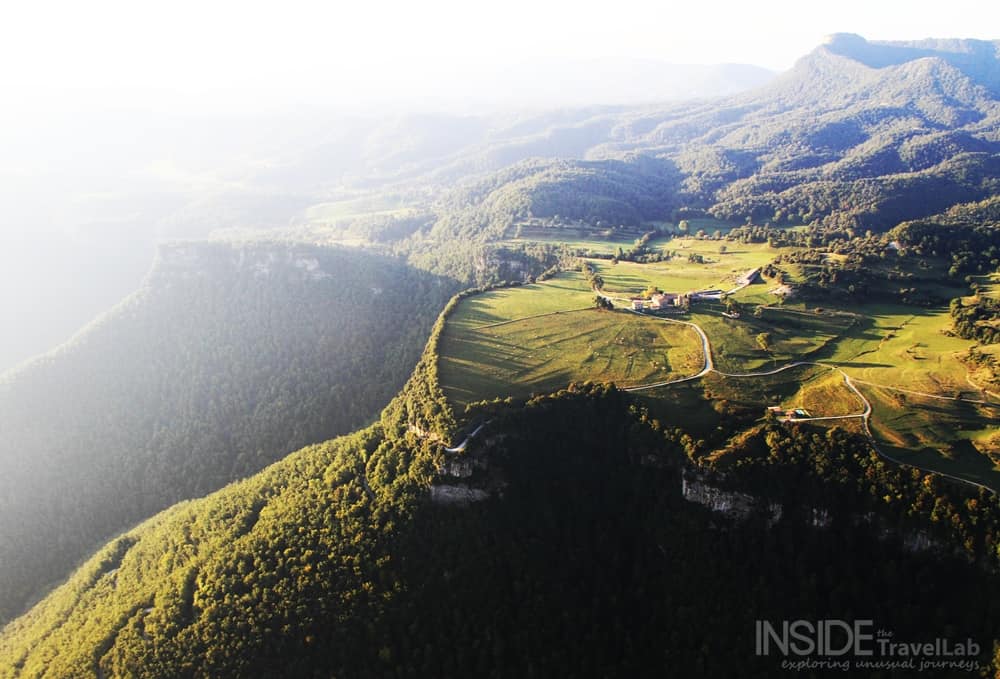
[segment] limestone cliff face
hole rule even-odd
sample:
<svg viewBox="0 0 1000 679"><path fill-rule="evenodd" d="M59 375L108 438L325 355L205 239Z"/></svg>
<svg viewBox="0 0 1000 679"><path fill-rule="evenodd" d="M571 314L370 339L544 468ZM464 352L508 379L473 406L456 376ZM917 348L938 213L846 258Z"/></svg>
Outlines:
<svg viewBox="0 0 1000 679"><path fill-rule="evenodd" d="M437 504L455 504L462 505L486 499L490 494L484 490L470 487L465 484L436 484L431 486L430 493L431 501Z"/></svg>
<svg viewBox="0 0 1000 679"><path fill-rule="evenodd" d="M783 506L777 503L768 503L750 494L737 491L726 490L716 486L712 485L696 474L692 473L685 473L682 477L682 496L690 502L700 504L715 512L723 514L732 519L739 521L745 520L758 511L763 511L768 518L768 522L772 524L780 520L783 514Z"/></svg>
<svg viewBox="0 0 1000 679"><path fill-rule="evenodd" d="M768 501L748 493L724 489L696 471L688 471L683 474L682 493L684 499L703 506L736 522L747 521L752 515L765 516L770 525L777 523L785 513L785 509L781 504ZM867 526L873 529L880 540L899 540L904 550L913 553L928 553L948 554L956 550L922 530L900 531L888 525L873 512L868 512L849 517L855 527ZM819 507L806 507L804 515L808 524L817 529L827 529L833 525L834 519L829 510Z"/></svg>
<svg viewBox="0 0 1000 679"><path fill-rule="evenodd" d="M490 436L482 432L486 425L482 425L470 433L458 447L444 450L439 460L437 474L430 488L430 500L437 504L454 504L463 505L484 500L494 495L502 496L506 482L496 465L489 465L490 454L503 439L503 435Z"/></svg>

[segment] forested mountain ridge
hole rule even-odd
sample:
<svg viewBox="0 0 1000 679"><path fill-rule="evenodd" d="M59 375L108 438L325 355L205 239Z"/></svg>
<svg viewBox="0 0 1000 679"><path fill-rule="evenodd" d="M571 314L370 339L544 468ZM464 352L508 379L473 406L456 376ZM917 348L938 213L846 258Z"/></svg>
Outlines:
<svg viewBox="0 0 1000 679"><path fill-rule="evenodd" d="M678 205L703 210L723 219L781 224L815 223L824 227L888 229L903 220L932 215L957 203L981 200L996 191L1000 164L1000 108L997 80L1000 69L996 44L978 41L941 41L915 47L867 42L861 37L838 35L800 60L793 69L758 89L720 99L633 108L590 109L522 121L458 152L418 182L441 187L438 198L424 206L432 213L430 232L476 234L483 239L495 238L519 218L559 216L615 225L670 218Z"/></svg>
<svg viewBox="0 0 1000 679"><path fill-rule="evenodd" d="M1000 75L994 67L1000 41L965 39L932 39L909 41L867 41L860 36L848 33L838 33L828 36L824 46L831 53L842 55L873 68L902 64L916 59L929 58L940 59L959 69L968 76L996 93L1000 93Z"/></svg>
<svg viewBox="0 0 1000 679"><path fill-rule="evenodd" d="M0 381L0 456L5 470L0 485L0 619L11 617L107 537L181 499L201 496L261 468L308 443L321 441L368 423L403 384L418 356L435 315L454 288L453 282L410 269L401 262L360 251L274 243L193 243L164 246L142 289L58 349L3 375Z"/></svg>

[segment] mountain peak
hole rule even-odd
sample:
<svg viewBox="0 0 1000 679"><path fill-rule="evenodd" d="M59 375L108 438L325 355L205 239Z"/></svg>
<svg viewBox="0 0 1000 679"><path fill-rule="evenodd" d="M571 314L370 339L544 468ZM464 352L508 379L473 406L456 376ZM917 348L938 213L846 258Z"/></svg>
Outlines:
<svg viewBox="0 0 1000 679"><path fill-rule="evenodd" d="M835 33L827 36L824 42L813 54L837 55L851 60L873 69L882 69L928 58L938 59L957 69L976 83L996 92L1000 92L1000 42L970 39L926 39L914 41L870 41L859 35L851 33Z"/></svg>
<svg viewBox="0 0 1000 679"><path fill-rule="evenodd" d="M931 38L915 41L870 41L859 35L851 33L835 33L827 36L820 48L832 53L847 57L874 68L882 68L928 57L937 57L956 64L968 64L985 61L997 62L999 46L997 42L971 39L937 39Z"/></svg>

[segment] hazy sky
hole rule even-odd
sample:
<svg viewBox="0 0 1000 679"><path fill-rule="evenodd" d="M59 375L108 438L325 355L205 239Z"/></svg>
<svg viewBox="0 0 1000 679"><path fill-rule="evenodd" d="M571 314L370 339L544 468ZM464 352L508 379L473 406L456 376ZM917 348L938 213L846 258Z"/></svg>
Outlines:
<svg viewBox="0 0 1000 679"><path fill-rule="evenodd" d="M1000 3L977 0L950 0L946 2L863 0L743 2L643 0L433 0L345 2L341 1L176 0L153 2L140 0L26 1L7 3L0 29L0 73L12 106L24 108L92 99L156 105L231 102L261 105L268 98L331 103L421 95L503 68L505 64L612 57L652 58L677 63L745 62L782 71L833 31L851 31L877 40L931 37L1000 37Z"/></svg>

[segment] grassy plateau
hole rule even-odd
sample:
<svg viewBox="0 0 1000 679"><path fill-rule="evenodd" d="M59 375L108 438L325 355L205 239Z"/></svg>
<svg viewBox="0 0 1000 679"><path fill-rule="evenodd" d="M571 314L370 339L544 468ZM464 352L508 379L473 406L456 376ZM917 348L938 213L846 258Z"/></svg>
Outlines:
<svg viewBox="0 0 1000 679"><path fill-rule="evenodd" d="M585 280L576 273L562 275L538 284L492 291L464 300L448 319L440 341L439 376L444 392L460 411L469 402L497 397L519 397L556 390L573 381L604 381L626 386L696 374L702 363L701 344L692 328L626 312L595 309Z"/></svg>

